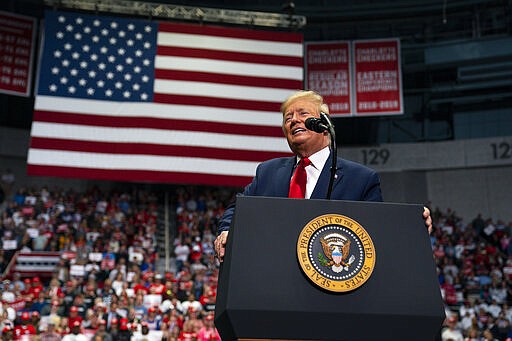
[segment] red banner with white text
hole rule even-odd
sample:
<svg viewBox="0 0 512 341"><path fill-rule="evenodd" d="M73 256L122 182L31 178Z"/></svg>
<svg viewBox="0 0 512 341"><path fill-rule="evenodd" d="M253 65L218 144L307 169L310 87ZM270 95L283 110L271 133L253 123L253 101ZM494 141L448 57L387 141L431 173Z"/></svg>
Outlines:
<svg viewBox="0 0 512 341"><path fill-rule="evenodd" d="M306 89L314 90L323 96L325 101L329 106L331 115L339 117L404 114L401 73L400 50L400 39L391 39L373 40L325 42L311 42L306 45Z"/></svg>
<svg viewBox="0 0 512 341"><path fill-rule="evenodd" d="M378 115L399 114L403 114L403 99L400 62L400 43L398 39L390 39L389 40L353 41L354 68L354 94L355 115Z"/></svg>
<svg viewBox="0 0 512 341"><path fill-rule="evenodd" d="M34 50L34 38L36 27L36 19L31 17L23 16L7 12L0 11L0 93L4 93L28 97L30 95L32 75L32 69Z"/></svg>
<svg viewBox="0 0 512 341"><path fill-rule="evenodd" d="M351 115L351 100L350 96L351 92L350 71L350 46L349 42L330 42L328 43L310 43L306 45L306 77L307 81L306 88L317 91L324 97L324 101L328 103L331 115Z"/></svg>

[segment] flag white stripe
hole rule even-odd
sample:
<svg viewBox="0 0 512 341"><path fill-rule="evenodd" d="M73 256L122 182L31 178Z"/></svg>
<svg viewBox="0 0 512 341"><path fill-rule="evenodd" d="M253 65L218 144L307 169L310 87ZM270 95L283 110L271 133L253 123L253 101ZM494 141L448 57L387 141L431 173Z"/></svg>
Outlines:
<svg viewBox="0 0 512 341"><path fill-rule="evenodd" d="M282 123L282 114L279 112L271 112L247 110L186 105L152 103L120 102L99 100L45 96L39 95L35 101L35 109L38 110L55 112L72 113L76 112L87 115L99 115L117 117L138 117L202 121L232 123L240 123L249 125L272 126L280 127Z"/></svg>
<svg viewBox="0 0 512 341"><path fill-rule="evenodd" d="M142 155L127 155L66 151L59 151L31 148L28 154L28 164L44 166L54 166L117 170L135 170L148 171L204 173L219 175L248 176L254 176L256 168L259 162L225 160L188 157L182 157Z"/></svg>
<svg viewBox="0 0 512 341"><path fill-rule="evenodd" d="M155 58L155 68L162 69L198 72L204 72L224 74L244 76L278 78L302 81L303 77L303 67L251 63L243 62L216 60L205 58L195 58L185 57L165 56L157 55ZM265 88L269 91L272 89Z"/></svg>
<svg viewBox="0 0 512 341"><path fill-rule="evenodd" d="M279 42L239 38L221 37L181 33L159 32L157 36L157 44L163 46L205 49L217 50L235 52L260 54L282 56L298 57L302 58L303 54L303 45L295 42Z"/></svg>
<svg viewBox="0 0 512 341"><path fill-rule="evenodd" d="M204 147L258 151L289 152L289 148L284 137L269 137L240 135L216 133L171 130L140 128L119 128L92 126L85 126L70 124L51 123L41 122L32 122L32 137L65 139L72 140L118 143L157 143L163 145L178 145L196 147Z"/></svg>
<svg viewBox="0 0 512 341"><path fill-rule="evenodd" d="M236 85L231 85L215 83L209 83L189 81L166 80L156 79L154 85L155 93L194 96L201 96L230 99L247 100L251 100L258 101L264 99L267 101L280 103L286 96L290 94L290 90L275 89L271 91L265 88Z"/></svg>

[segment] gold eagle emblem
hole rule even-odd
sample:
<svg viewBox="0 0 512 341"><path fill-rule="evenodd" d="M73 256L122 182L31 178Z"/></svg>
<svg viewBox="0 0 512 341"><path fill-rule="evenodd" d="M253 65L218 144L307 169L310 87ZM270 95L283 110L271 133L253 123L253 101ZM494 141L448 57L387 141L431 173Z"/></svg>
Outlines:
<svg viewBox="0 0 512 341"><path fill-rule="evenodd" d="M355 257L350 255L350 251L351 241L340 234L336 233L335 234L331 234L321 238L320 241L323 251L327 259L322 265L329 267L335 272L338 273L344 270L348 270L348 269L355 259Z"/></svg>
<svg viewBox="0 0 512 341"><path fill-rule="evenodd" d="M325 255L330 260L328 264L325 266L330 266L334 264L336 264L333 258L332 254L336 247L334 246L329 246L327 242L322 238L320 241ZM345 263L345 260L349 257L350 245L350 240L349 240L342 246L341 251L342 255L341 258L341 262L337 264L339 265L348 266L351 264Z"/></svg>

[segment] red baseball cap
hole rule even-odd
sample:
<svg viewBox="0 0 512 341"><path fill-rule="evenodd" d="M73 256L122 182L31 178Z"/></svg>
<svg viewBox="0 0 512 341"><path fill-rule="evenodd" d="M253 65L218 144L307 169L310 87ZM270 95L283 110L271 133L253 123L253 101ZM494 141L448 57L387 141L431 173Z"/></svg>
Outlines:
<svg viewBox="0 0 512 341"><path fill-rule="evenodd" d="M71 312L78 312L78 307L74 306L73 305L70 309Z"/></svg>
<svg viewBox="0 0 512 341"><path fill-rule="evenodd" d="M30 315L28 311L27 313L26 311L21 314L21 319L24 320L28 320L30 319Z"/></svg>

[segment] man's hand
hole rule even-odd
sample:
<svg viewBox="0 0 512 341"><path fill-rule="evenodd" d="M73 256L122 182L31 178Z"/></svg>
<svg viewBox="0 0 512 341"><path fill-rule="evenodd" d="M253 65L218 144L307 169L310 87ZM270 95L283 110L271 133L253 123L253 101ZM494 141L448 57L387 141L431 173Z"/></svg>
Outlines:
<svg viewBox="0 0 512 341"><path fill-rule="evenodd" d="M425 226L427 227L429 235L431 234L432 230L432 219L430 214L430 210L426 207L424 207L423 217L425 220Z"/></svg>
<svg viewBox="0 0 512 341"><path fill-rule="evenodd" d="M225 253L225 249L228 235L229 231L224 231L215 239L214 243L215 251L217 257L222 264L223 260Z"/></svg>

